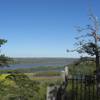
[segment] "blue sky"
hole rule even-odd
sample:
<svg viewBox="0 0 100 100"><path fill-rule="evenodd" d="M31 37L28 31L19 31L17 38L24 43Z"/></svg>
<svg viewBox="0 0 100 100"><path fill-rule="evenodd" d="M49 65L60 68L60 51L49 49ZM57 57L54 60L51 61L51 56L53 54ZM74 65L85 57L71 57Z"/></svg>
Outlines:
<svg viewBox="0 0 100 100"><path fill-rule="evenodd" d="M68 48L69 49L73 48L73 43L74 45L75 40L74 38L77 33L75 26L81 25L83 26L88 24L89 23L88 18L88 8L89 10L88 4L88 0L0 0L0 38L4 38L8 40L7 44L2 47L2 53L4 53L8 56L13 57L78 57L78 54L74 53L66 53L66 49ZM99 3L100 5L100 0L91 0L91 4L93 9L94 14L100 18L100 14L99 12L100 8Z"/></svg>

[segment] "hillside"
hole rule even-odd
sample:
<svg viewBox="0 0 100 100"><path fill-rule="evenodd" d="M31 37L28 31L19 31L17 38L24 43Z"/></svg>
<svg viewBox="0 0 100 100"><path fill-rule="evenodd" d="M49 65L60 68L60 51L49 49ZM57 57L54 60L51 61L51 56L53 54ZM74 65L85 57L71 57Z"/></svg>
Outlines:
<svg viewBox="0 0 100 100"><path fill-rule="evenodd" d="M66 64L64 65L69 64L79 59L75 58L12 58L14 59L14 63L17 64Z"/></svg>

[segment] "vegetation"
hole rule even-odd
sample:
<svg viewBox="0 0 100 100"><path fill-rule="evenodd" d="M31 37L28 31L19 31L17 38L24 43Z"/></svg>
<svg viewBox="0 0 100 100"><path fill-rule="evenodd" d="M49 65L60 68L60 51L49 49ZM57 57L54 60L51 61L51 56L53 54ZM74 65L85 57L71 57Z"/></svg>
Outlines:
<svg viewBox="0 0 100 100"><path fill-rule="evenodd" d="M5 74L4 71L0 76L0 98L2 98L2 100L19 100L17 99L26 100L45 100L46 98L46 94L47 86L49 86L51 84L61 84L62 80L60 77L58 78L53 78L53 76L59 76L60 76L60 72L58 72L50 70L53 67L49 68L51 67L43 67L44 71L43 70L40 72L29 72L25 71L25 73L17 70L18 71L14 70L5 70ZM94 72L95 69L94 65L95 67L95 61L94 63L92 62L88 62L84 61L84 64L82 61L81 63L77 65L77 62L74 63L69 65L69 74L85 74L90 73L90 74ZM60 67L62 66L55 66L54 69L60 69L58 68L64 69L64 66ZM70 85L66 88L68 88L69 91L71 87ZM42 67L37 67L38 70L38 68L42 69Z"/></svg>
<svg viewBox="0 0 100 100"><path fill-rule="evenodd" d="M95 62L91 62L91 61L88 62L84 61L86 62L82 62L78 64L77 63L77 62L74 63L69 65L69 72L71 75L74 74L84 74L82 75L91 74L95 74L96 67L95 66Z"/></svg>
<svg viewBox="0 0 100 100"><path fill-rule="evenodd" d="M62 74L59 72L51 71L48 71L44 72L38 72L33 75L36 76L42 77L40 76L44 77L43 76L47 77L56 76L60 76Z"/></svg>
<svg viewBox="0 0 100 100"><path fill-rule="evenodd" d="M56 80L52 78L53 79L49 81L49 79L47 80L48 79L44 80L45 79L39 80L33 78L35 77L31 78L28 76L28 72L27 74L17 73L12 73L10 74L6 74L8 75L2 74L0 77L1 77L0 80L0 100L2 97L2 100L17 100L21 99L22 100L45 100L46 98L46 90L48 85L51 84L56 84L60 83L61 80L60 79L56 79Z"/></svg>
<svg viewBox="0 0 100 100"><path fill-rule="evenodd" d="M7 57L3 54L2 55L0 51L0 67L9 66L9 61L10 63L11 59ZM7 41L8 40L2 39L0 39L0 47L6 43Z"/></svg>

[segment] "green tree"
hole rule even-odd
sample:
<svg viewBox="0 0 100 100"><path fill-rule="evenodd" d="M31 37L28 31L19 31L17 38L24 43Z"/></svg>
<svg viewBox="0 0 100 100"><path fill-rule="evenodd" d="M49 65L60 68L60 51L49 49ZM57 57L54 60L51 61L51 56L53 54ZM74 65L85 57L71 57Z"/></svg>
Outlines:
<svg viewBox="0 0 100 100"><path fill-rule="evenodd" d="M7 58L3 53L2 55L0 51L0 67L8 66L8 62L11 60L8 56ZM1 47L1 46L5 44L6 42L7 44L7 40L3 39L0 39L0 49Z"/></svg>

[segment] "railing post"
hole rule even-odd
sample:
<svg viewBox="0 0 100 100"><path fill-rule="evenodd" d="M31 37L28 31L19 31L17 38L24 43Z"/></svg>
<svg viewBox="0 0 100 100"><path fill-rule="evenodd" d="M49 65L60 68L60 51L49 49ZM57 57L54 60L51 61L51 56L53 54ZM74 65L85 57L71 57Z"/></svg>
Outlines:
<svg viewBox="0 0 100 100"><path fill-rule="evenodd" d="M100 90L100 70L98 70L96 74L97 84L96 83L97 87L97 100L99 100Z"/></svg>
<svg viewBox="0 0 100 100"><path fill-rule="evenodd" d="M57 94L56 100L67 100L67 96L66 89L68 82L68 66L65 66L65 67L64 71L61 72L61 76L63 80L62 84L60 85L58 89Z"/></svg>
<svg viewBox="0 0 100 100"><path fill-rule="evenodd" d="M58 89L57 94L56 100L67 100L67 96L66 89L68 82L68 66L66 66L64 71L61 72L61 74L63 81L61 85L60 85Z"/></svg>

